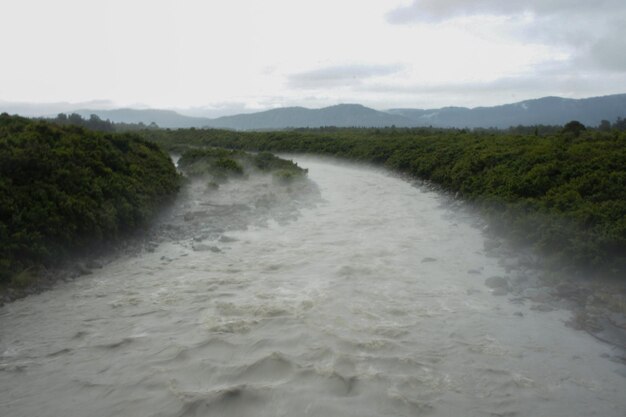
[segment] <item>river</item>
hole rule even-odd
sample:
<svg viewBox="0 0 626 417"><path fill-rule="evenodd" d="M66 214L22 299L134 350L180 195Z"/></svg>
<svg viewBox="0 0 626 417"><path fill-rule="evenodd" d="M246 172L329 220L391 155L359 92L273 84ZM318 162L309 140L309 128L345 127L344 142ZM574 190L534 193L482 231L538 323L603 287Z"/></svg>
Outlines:
<svg viewBox="0 0 626 417"><path fill-rule="evenodd" d="M161 222L158 239L143 251L122 255L92 273L0 308L0 415L7 417L42 416L465 416L625 416L626 410L626 376L613 348L565 325L571 314L568 310L538 311L530 301L495 295L484 281L491 276L512 276L511 262L485 250L486 240L472 215L463 208L448 205L445 196L380 170L299 156L298 164L309 169L312 184L303 192L262 178L231 182L214 191L199 182L181 195L179 203Z"/></svg>

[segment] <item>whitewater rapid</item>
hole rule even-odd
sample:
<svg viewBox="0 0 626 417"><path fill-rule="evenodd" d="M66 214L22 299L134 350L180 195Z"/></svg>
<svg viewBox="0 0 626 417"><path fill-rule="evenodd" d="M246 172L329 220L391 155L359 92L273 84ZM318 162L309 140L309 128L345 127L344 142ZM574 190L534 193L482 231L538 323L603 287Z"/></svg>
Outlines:
<svg viewBox="0 0 626 417"><path fill-rule="evenodd" d="M564 325L572 313L565 310L539 312L531 301L496 295L483 283L494 275L523 280L522 260L500 258L485 250L486 239L466 209L448 206L446 197L380 170L300 157L297 163L308 169L312 186L274 184L270 178L233 181L214 191L201 182L191 186L157 229L160 236L146 250L121 256L86 276L0 308L0 415L5 417L42 416L480 416L624 416L626 411L626 376L613 348Z"/></svg>

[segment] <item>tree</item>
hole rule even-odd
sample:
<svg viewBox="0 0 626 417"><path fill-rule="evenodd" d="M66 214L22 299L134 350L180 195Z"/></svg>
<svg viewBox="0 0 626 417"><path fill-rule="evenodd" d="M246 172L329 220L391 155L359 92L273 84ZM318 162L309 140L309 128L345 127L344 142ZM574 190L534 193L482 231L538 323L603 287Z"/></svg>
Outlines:
<svg viewBox="0 0 626 417"><path fill-rule="evenodd" d="M74 125L81 126L83 125L83 119L80 115L76 113L73 113L69 115L68 119L67 119L69 123Z"/></svg>
<svg viewBox="0 0 626 417"><path fill-rule="evenodd" d="M567 123L562 130L562 133L572 133L575 137L579 136L581 132L586 131L586 128L581 122L574 120Z"/></svg>

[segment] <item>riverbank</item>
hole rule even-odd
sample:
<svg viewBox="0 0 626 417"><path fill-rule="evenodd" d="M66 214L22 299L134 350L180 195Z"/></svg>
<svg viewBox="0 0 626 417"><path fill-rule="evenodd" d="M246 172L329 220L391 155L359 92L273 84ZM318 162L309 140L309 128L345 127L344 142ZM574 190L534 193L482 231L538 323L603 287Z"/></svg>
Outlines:
<svg viewBox="0 0 626 417"><path fill-rule="evenodd" d="M0 287L16 288L17 293L37 281L41 287L54 280L55 272L66 260L78 255L86 257L106 246L115 244L145 227L154 217L177 193L181 179L170 159L158 146L132 134L104 134L73 126L58 126L51 123L2 114L0 118Z"/></svg>
<svg viewBox="0 0 626 417"><path fill-rule="evenodd" d="M610 358L626 365L626 283L616 279L586 279L581 276L564 279L560 274L552 275L544 266L541 258L527 249L521 249L486 231L487 237L485 248L486 253L499 258L506 271L504 275L485 277L484 283L494 296L505 296L514 304L529 305L533 311L548 312L565 309L572 312L572 316L564 323L569 327L586 332L595 338L616 348L616 354ZM480 271L468 271L468 273L479 274Z"/></svg>
<svg viewBox="0 0 626 417"><path fill-rule="evenodd" d="M60 283L67 283L94 273L123 256L138 255L153 248L156 243L145 237L139 236L132 237L128 236L124 239L109 245L105 249L95 250L87 254L66 256L63 261L55 262L53 266L47 268L39 267L36 273L26 275L21 279L14 280L12 284L0 286L0 307L8 303L33 295L39 294L52 289Z"/></svg>
<svg viewBox="0 0 626 417"><path fill-rule="evenodd" d="M124 237L81 253L73 253L47 267L39 267L36 273L23 273L21 278L14 278L12 283L0 286L0 306L27 296L41 293L51 289L60 282L68 282L93 273L122 257L131 257L153 252L163 242L176 242L192 237L198 241L211 237L219 238L224 230L220 223L228 223L232 229L245 228L247 224L262 224L275 217L280 222L293 220L299 206L304 200L310 203L318 197L319 191L306 177L306 171L290 161L279 158L269 153L253 155L240 151L213 150L209 152L204 151L183 153L181 169L186 175L177 198L160 207L159 212L153 215L149 224L134 233L128 233ZM249 196L245 204L224 204L217 201L229 200L228 193L239 194L241 188L247 189ZM196 244L195 250L216 251L218 247ZM205 201L200 204L198 199L216 199L215 205Z"/></svg>
<svg viewBox="0 0 626 417"><path fill-rule="evenodd" d="M567 276L579 275L600 277L611 276L622 280L626 275L626 225L623 220L626 210L626 132L585 131L574 133L566 131L545 136L466 131L454 129L319 129L273 132L240 132L203 129L169 131L159 130L141 132L144 137L166 147L211 146L261 151L313 154L338 157L346 160L371 163L435 184L445 191L454 194L479 207L499 233L511 240L535 247Z"/></svg>
<svg viewBox="0 0 626 417"><path fill-rule="evenodd" d="M600 341L614 347L616 351L610 359L626 365L626 281L617 278L593 277L576 274L572 276L563 276L566 272L554 268L553 260L547 259L538 251L530 246L514 242L509 239L485 217L482 209L428 182L418 181L419 186L429 188L443 195L446 206L453 210L459 210L471 213L474 227L481 231L485 239L484 245L480 250L489 256L498 259L498 264L504 268L505 273L498 275L485 275L481 268L467 270L468 276L483 281L484 286L493 296L506 298L515 305L530 306L530 310L547 313L559 310L571 311L571 316L564 324L574 329L583 331ZM412 181L404 175L406 181ZM435 260L425 259L429 263Z"/></svg>

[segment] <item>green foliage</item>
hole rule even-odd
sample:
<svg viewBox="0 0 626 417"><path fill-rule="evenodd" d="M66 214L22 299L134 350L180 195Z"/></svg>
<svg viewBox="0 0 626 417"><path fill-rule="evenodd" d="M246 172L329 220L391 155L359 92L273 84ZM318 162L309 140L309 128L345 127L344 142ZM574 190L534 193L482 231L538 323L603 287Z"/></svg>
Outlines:
<svg viewBox="0 0 626 417"><path fill-rule="evenodd" d="M206 175L210 175L214 181L221 182L225 181L230 177L239 177L243 175L244 171L242 165L234 159L243 154L243 152L235 152L222 149L194 149L184 152L177 164L184 173L190 176Z"/></svg>
<svg viewBox="0 0 626 417"><path fill-rule="evenodd" d="M279 132L241 132L217 130L144 131L141 135L165 146L213 146L260 151L301 152L328 155L384 165L392 169L426 180L479 205L491 218L495 226L515 239L533 244L550 254L555 261L588 271L607 272L622 277L626 276L626 133L616 131L606 132L585 130L575 122L561 132L557 128L545 135L533 129L524 134L506 133L486 130L467 132L451 129L303 129Z"/></svg>
<svg viewBox="0 0 626 417"><path fill-rule="evenodd" d="M16 272L35 266L52 264L73 251L113 240L145 224L160 204L179 188L179 177L169 158L155 144L130 134L108 134L91 132L75 126L62 126L1 114L0 119L0 282L7 282Z"/></svg>
<svg viewBox="0 0 626 417"><path fill-rule="evenodd" d="M292 161L283 159L276 156L269 152L266 151L251 155L251 159L252 163L256 169L267 172L278 171L289 173L294 177L305 174L308 171L299 167Z"/></svg>
<svg viewBox="0 0 626 417"><path fill-rule="evenodd" d="M578 121L573 120L567 123L563 128L562 133L568 133L568 132L572 134L576 137L580 136L580 134L586 130L586 128L583 124Z"/></svg>
<svg viewBox="0 0 626 417"><path fill-rule="evenodd" d="M74 113L67 115L63 113L59 113L56 118L47 120L52 123L65 126L70 125L83 127L90 130L105 132L114 132L116 129L115 124L108 120L102 120L97 114L91 114L89 119L85 119L78 114Z"/></svg>
<svg viewBox="0 0 626 417"><path fill-rule="evenodd" d="M301 173L296 171L283 169L280 169L272 173L274 180L280 183L284 184L288 184L302 177Z"/></svg>
<svg viewBox="0 0 626 417"><path fill-rule="evenodd" d="M222 182L232 177L242 177L252 170L275 173L280 171L283 178L294 178L303 176L306 171L293 162L279 158L268 152L263 152L256 154L252 154L236 150L229 150L221 148L190 149L184 152L179 160L178 165L184 173L190 176L207 175L211 176L214 182Z"/></svg>

